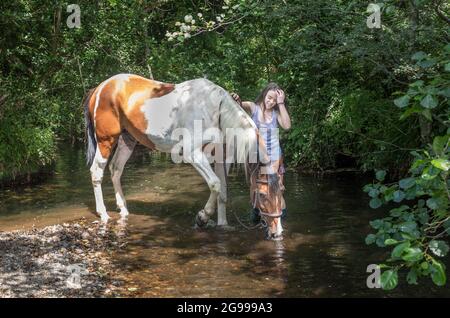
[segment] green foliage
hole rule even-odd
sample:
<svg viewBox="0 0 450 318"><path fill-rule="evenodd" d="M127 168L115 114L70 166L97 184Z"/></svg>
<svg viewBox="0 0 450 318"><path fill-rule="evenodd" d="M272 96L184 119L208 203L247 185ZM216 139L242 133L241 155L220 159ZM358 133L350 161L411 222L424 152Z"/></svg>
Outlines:
<svg viewBox="0 0 450 318"><path fill-rule="evenodd" d="M385 280L384 289L393 289L397 284L397 279L391 277L401 268L408 269L407 282L414 285L421 276L430 276L435 285L442 286L446 283L445 265L438 259L446 256L450 248L445 240L450 235L450 182L449 178L450 160L450 146L449 97L445 92L450 86L450 78L446 66L449 62L450 48L448 44L437 57L432 58L423 52L417 52L412 57L423 68L435 67L432 71L424 71L422 79L411 83L406 94L394 100L395 105L403 109L401 120L409 117L414 113L430 122L435 122L432 130L428 131L429 135L434 135L432 141L422 149L410 152L413 159L407 176L392 184L383 184L385 172L377 172L377 181L364 187L364 191L371 197L369 205L373 208L377 208L384 204L401 203L401 206L391 209L388 217L370 222L377 233L367 235L366 244L376 243L380 247L393 246L391 256L387 261L390 269L383 273Z"/></svg>

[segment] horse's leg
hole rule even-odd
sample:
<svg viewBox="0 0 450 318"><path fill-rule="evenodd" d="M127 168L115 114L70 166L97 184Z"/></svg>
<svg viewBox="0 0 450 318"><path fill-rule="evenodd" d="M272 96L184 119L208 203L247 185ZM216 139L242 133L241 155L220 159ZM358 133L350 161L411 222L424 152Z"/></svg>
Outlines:
<svg viewBox="0 0 450 318"><path fill-rule="evenodd" d="M109 218L104 204L101 184L103 179L104 172L110 153L110 146L108 151L102 151L104 152L103 156L99 146L103 146L103 150L109 148L104 146L98 142L94 159L90 169L91 174L91 178L93 186L96 203L96 212L100 215L102 222L107 222Z"/></svg>
<svg viewBox="0 0 450 318"><path fill-rule="evenodd" d="M117 142L122 130L119 118L119 112L113 107L114 103L111 92L114 88L107 85L99 89L95 99L92 100L91 105L95 105L94 110L92 116L97 145L94 159L90 169L96 203L96 212L100 214L102 221L106 222L109 218L103 201L103 197L101 185L105 169L109 158L114 147Z"/></svg>
<svg viewBox="0 0 450 318"><path fill-rule="evenodd" d="M220 181L221 186L219 195L217 201L218 221L217 226L227 227L228 225L226 214L227 192L227 183L226 176L229 170L230 164L216 162L214 167L215 169L215 173L218 177Z"/></svg>
<svg viewBox="0 0 450 318"><path fill-rule="evenodd" d="M131 135L125 132L120 135L118 140L117 147L110 163L109 168L111 173L111 177L114 188L116 199L117 206L120 210L121 217L126 217L129 213L126 205L126 201L122 190L121 183L120 179L125 165L132 153L137 142Z"/></svg>
<svg viewBox="0 0 450 318"><path fill-rule="evenodd" d="M196 224L200 227L205 226L212 215L214 213L217 199L221 190L221 184L220 180L214 172L211 167L205 154L201 150L197 149L198 150L194 150L192 157L193 161L191 163L194 167L205 180L206 181L211 192L208 200L203 210L199 211L196 220Z"/></svg>

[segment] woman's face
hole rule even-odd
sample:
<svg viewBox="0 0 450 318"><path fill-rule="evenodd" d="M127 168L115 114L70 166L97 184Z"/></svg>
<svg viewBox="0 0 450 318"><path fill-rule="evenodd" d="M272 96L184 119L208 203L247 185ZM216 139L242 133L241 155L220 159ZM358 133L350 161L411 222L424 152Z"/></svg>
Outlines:
<svg viewBox="0 0 450 318"><path fill-rule="evenodd" d="M276 106L277 102L277 94L275 90L270 90L266 95L264 101L265 105L267 109L271 109Z"/></svg>

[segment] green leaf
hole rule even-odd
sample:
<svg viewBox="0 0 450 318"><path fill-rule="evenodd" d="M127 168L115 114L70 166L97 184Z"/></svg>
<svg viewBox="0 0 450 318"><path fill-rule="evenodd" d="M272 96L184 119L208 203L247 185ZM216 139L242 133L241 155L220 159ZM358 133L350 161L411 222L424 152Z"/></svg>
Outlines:
<svg viewBox="0 0 450 318"><path fill-rule="evenodd" d="M373 190L373 185L371 184L367 184L363 187L363 191L365 192L369 192L372 188Z"/></svg>
<svg viewBox="0 0 450 318"><path fill-rule="evenodd" d="M427 166L423 171L421 177L423 179L428 181L434 179L437 175L434 170L434 166Z"/></svg>
<svg viewBox="0 0 450 318"><path fill-rule="evenodd" d="M434 152L439 155L442 154L449 140L449 136L447 135L443 136L437 136L433 139L433 143L432 147Z"/></svg>
<svg viewBox="0 0 450 318"><path fill-rule="evenodd" d="M446 64L445 65L445 71L450 72L450 62Z"/></svg>
<svg viewBox="0 0 450 318"><path fill-rule="evenodd" d="M390 212L391 216L396 217L398 217L403 214L403 212L409 209L409 206L405 205L400 206L402 207L391 209Z"/></svg>
<svg viewBox="0 0 450 318"><path fill-rule="evenodd" d="M427 163L427 160L422 159L418 159L416 160L415 160L411 167L411 169L415 169L424 164Z"/></svg>
<svg viewBox="0 0 450 318"><path fill-rule="evenodd" d="M383 181L386 175L386 171L384 170L380 170L376 172L376 179L380 181Z"/></svg>
<svg viewBox="0 0 450 318"><path fill-rule="evenodd" d="M427 54L426 53L422 51L420 51L416 52L416 53L412 55L411 59L417 61L423 60L423 59L427 57Z"/></svg>
<svg viewBox="0 0 450 318"><path fill-rule="evenodd" d="M400 120L403 120L407 118L413 114L415 113L419 113L419 114L423 112L423 107L413 106L404 111L402 115L400 116Z"/></svg>
<svg viewBox="0 0 450 318"><path fill-rule="evenodd" d="M377 220L370 221L369 224L370 224L372 228L377 229L378 229L383 225L383 221L379 219L375 219Z"/></svg>
<svg viewBox="0 0 450 318"><path fill-rule="evenodd" d="M414 82L409 85L411 87L422 87L424 83L424 81L422 80L418 80Z"/></svg>
<svg viewBox="0 0 450 318"><path fill-rule="evenodd" d="M445 241L439 240L431 240L429 244L430 250L436 255L440 257L444 257L448 252L449 251L449 247Z"/></svg>
<svg viewBox="0 0 450 318"><path fill-rule="evenodd" d="M397 270L388 270L384 272L383 273L380 278L381 287L385 290L391 290L395 288L397 286L398 282L398 277Z"/></svg>
<svg viewBox="0 0 450 318"><path fill-rule="evenodd" d="M441 170L446 171L448 171L450 168L450 161L445 159L435 159L431 161L432 165L436 167Z"/></svg>
<svg viewBox="0 0 450 318"><path fill-rule="evenodd" d="M380 207L382 205L382 201L378 198L372 198L369 203L369 205L372 209L376 209Z"/></svg>
<svg viewBox="0 0 450 318"><path fill-rule="evenodd" d="M415 178L411 177L410 178L406 178L399 181L399 184L400 188L404 189L408 189L415 185Z"/></svg>
<svg viewBox="0 0 450 318"><path fill-rule="evenodd" d="M431 264L432 270L431 276L434 283L439 286L443 286L446 284L446 280L445 267L442 263L433 259Z"/></svg>
<svg viewBox="0 0 450 318"><path fill-rule="evenodd" d="M417 272L415 268L411 268L407 276L407 280L408 284L412 284L417 285Z"/></svg>
<svg viewBox="0 0 450 318"><path fill-rule="evenodd" d="M376 236L373 234L369 234L365 239L366 246L367 245L369 245L374 243L376 239Z"/></svg>
<svg viewBox="0 0 450 318"><path fill-rule="evenodd" d="M425 59L427 60L422 60L417 62L417 66L418 65L423 68L428 68L434 66L436 63L437 62L433 59Z"/></svg>
<svg viewBox="0 0 450 318"><path fill-rule="evenodd" d="M403 191L399 190L398 190L394 192L394 196L393 201L398 203L402 201L405 197L405 193Z"/></svg>
<svg viewBox="0 0 450 318"><path fill-rule="evenodd" d="M388 246L389 245L394 245L399 243L399 241L395 240L390 238L390 239L385 240L384 244Z"/></svg>
<svg viewBox="0 0 450 318"><path fill-rule="evenodd" d="M431 109L435 108L438 104L437 100L431 95L429 94L427 94L422 100L420 103L424 108Z"/></svg>
<svg viewBox="0 0 450 318"><path fill-rule="evenodd" d="M431 209L433 210L437 210L439 207L439 201L435 198L431 198L426 201L426 205Z"/></svg>
<svg viewBox="0 0 450 318"><path fill-rule="evenodd" d="M378 196L380 192L379 191L379 190L373 188L369 191L368 195L373 198L379 197Z"/></svg>
<svg viewBox="0 0 450 318"><path fill-rule="evenodd" d="M404 108L404 107L408 106L410 100L410 96L406 95L403 96L398 98L394 100L394 104L398 107L400 108Z"/></svg>
<svg viewBox="0 0 450 318"><path fill-rule="evenodd" d="M447 87L442 90L440 91L439 92L438 94L443 96L447 98L450 98L450 87Z"/></svg>
<svg viewBox="0 0 450 318"><path fill-rule="evenodd" d="M406 241L398 245L392 250L391 255L394 258L400 258L402 254L405 249L410 247L410 242L408 241Z"/></svg>
<svg viewBox="0 0 450 318"><path fill-rule="evenodd" d="M429 267L429 266L428 262L425 261L421 263L420 266L423 270L427 270Z"/></svg>
<svg viewBox="0 0 450 318"><path fill-rule="evenodd" d="M400 224L399 223L399 227L400 231L410 234L415 230L416 230L417 226L416 222L412 221L407 221L409 222L404 222Z"/></svg>
<svg viewBox="0 0 450 318"><path fill-rule="evenodd" d="M411 262L415 262L420 261L423 257L423 252L421 248L417 247L409 247L404 250L404 255L403 253L402 258L404 261Z"/></svg>

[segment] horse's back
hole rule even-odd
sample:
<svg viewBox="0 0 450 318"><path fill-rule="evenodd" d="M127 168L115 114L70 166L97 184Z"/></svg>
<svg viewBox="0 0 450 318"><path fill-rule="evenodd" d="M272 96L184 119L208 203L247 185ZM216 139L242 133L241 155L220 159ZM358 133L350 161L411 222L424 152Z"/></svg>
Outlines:
<svg viewBox="0 0 450 318"><path fill-rule="evenodd" d="M104 141L108 150L101 152L107 154L124 128L141 143L150 148L166 151L173 145L173 141L169 137L174 129L182 127L192 130L194 121L201 120L208 126L214 125L218 117L219 100L224 92L223 88L204 78L199 78L175 84L161 82L148 79L138 75L130 74L118 74L102 82L95 90L91 97L89 108L96 130L97 137Z"/></svg>

